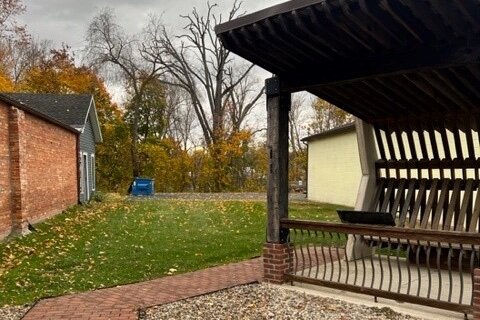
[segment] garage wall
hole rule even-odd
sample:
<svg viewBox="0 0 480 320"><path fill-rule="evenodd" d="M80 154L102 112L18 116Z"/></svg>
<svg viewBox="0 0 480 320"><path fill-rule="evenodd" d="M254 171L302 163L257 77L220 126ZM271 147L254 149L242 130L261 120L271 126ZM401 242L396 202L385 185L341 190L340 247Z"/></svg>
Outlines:
<svg viewBox="0 0 480 320"><path fill-rule="evenodd" d="M319 136L315 139L308 142L308 199L321 202L330 203L354 207L361 177L361 170L357 142L355 128L353 125L350 129L333 134L328 134L324 136Z"/></svg>

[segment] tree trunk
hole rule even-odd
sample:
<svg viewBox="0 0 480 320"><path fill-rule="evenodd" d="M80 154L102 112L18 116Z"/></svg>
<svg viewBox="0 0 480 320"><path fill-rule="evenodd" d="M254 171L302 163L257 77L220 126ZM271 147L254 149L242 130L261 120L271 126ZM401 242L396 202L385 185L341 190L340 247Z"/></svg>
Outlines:
<svg viewBox="0 0 480 320"><path fill-rule="evenodd" d="M139 108L137 104L134 104L134 117L131 129L131 140L132 138L131 151L132 164L133 172L133 177L139 177L141 173L141 168L139 159L138 154L138 126L139 112Z"/></svg>
<svg viewBox="0 0 480 320"><path fill-rule="evenodd" d="M226 173L222 168L222 164L225 159L223 159L222 152L224 152L222 142L225 138L224 126L224 120L223 113L219 112L213 115L213 132L210 149L213 162L214 166L214 192L219 192L223 191Z"/></svg>

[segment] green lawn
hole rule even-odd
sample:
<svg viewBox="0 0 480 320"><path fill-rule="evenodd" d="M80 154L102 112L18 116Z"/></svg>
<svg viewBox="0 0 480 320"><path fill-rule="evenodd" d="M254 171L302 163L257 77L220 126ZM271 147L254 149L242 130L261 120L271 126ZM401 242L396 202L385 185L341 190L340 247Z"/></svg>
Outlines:
<svg viewBox="0 0 480 320"><path fill-rule="evenodd" d="M127 199L110 197L105 202L76 207L54 218L35 226L39 230L28 236L0 243L0 305L30 303L40 298L140 281L250 258L260 255L265 238L265 203L250 201L222 201L160 200L131 201ZM290 217L335 221L336 217L335 206L310 203L291 203Z"/></svg>

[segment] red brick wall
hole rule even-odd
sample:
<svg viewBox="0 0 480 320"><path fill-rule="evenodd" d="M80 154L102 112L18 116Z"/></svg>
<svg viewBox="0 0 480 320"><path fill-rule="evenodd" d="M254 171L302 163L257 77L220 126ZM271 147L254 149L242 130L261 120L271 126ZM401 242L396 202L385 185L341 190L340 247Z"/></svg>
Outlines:
<svg viewBox="0 0 480 320"><path fill-rule="evenodd" d="M9 141L10 163L10 179L11 191L12 229L22 232L26 227L27 220L25 214L26 203L25 202L25 191L27 190L27 186L25 176L26 143L25 132L25 113L17 108L9 108Z"/></svg>
<svg viewBox="0 0 480 320"><path fill-rule="evenodd" d="M75 134L57 126L51 124L31 115L26 114L25 123L28 130L25 130L26 138L26 152L25 171L27 183L27 187L25 195L26 211L27 220L36 221L60 212L72 205L78 203L77 176L77 163L76 136Z"/></svg>
<svg viewBox="0 0 480 320"><path fill-rule="evenodd" d="M11 229L11 203L10 199L11 195L10 174L10 165L8 125L8 108L0 102L0 239L9 233Z"/></svg>
<svg viewBox="0 0 480 320"><path fill-rule="evenodd" d="M275 243L265 243L263 249L263 260L264 274L263 281L276 284L282 284L284 281L284 275L291 272L293 265L293 256L292 247L287 243L283 243L279 244Z"/></svg>
<svg viewBox="0 0 480 320"><path fill-rule="evenodd" d="M65 129L16 108L10 107L0 102L0 239L12 231L21 232L25 229L27 220L31 222L35 222L58 213L78 202L77 163L77 135Z"/></svg>

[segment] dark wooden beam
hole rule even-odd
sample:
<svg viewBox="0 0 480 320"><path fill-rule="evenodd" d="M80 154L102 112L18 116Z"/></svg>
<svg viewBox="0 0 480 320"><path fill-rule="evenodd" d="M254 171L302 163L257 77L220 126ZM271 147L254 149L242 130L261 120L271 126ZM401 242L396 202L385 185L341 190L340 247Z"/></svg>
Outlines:
<svg viewBox="0 0 480 320"><path fill-rule="evenodd" d="M288 229L282 229L280 225L280 219L288 218L288 183L289 133L288 126L291 103L291 94L280 93L280 79L275 77L266 80L267 107L268 149L269 165L267 199L268 214L267 237L267 242L272 243L286 243L288 236Z"/></svg>
<svg viewBox="0 0 480 320"><path fill-rule="evenodd" d="M421 46L400 54L381 55L376 55L370 59L363 59L359 61L346 62L339 67L338 65L317 67L306 70L299 70L294 73L290 73L282 78L282 84L281 88L282 92L295 92L305 90L309 90L315 87L327 85L334 85L358 81L382 75L387 76L407 73L446 67L450 67L467 64L474 64L480 62L480 39L476 39L468 42L464 41L454 45L439 47Z"/></svg>
<svg viewBox="0 0 480 320"><path fill-rule="evenodd" d="M214 28L217 35L235 29L250 25L254 23L258 22L266 18L281 14L298 10L308 6L317 4L320 1L316 0L298 0L294 1L288 1L256 12L249 14L241 16L233 20L228 21L218 25Z"/></svg>

